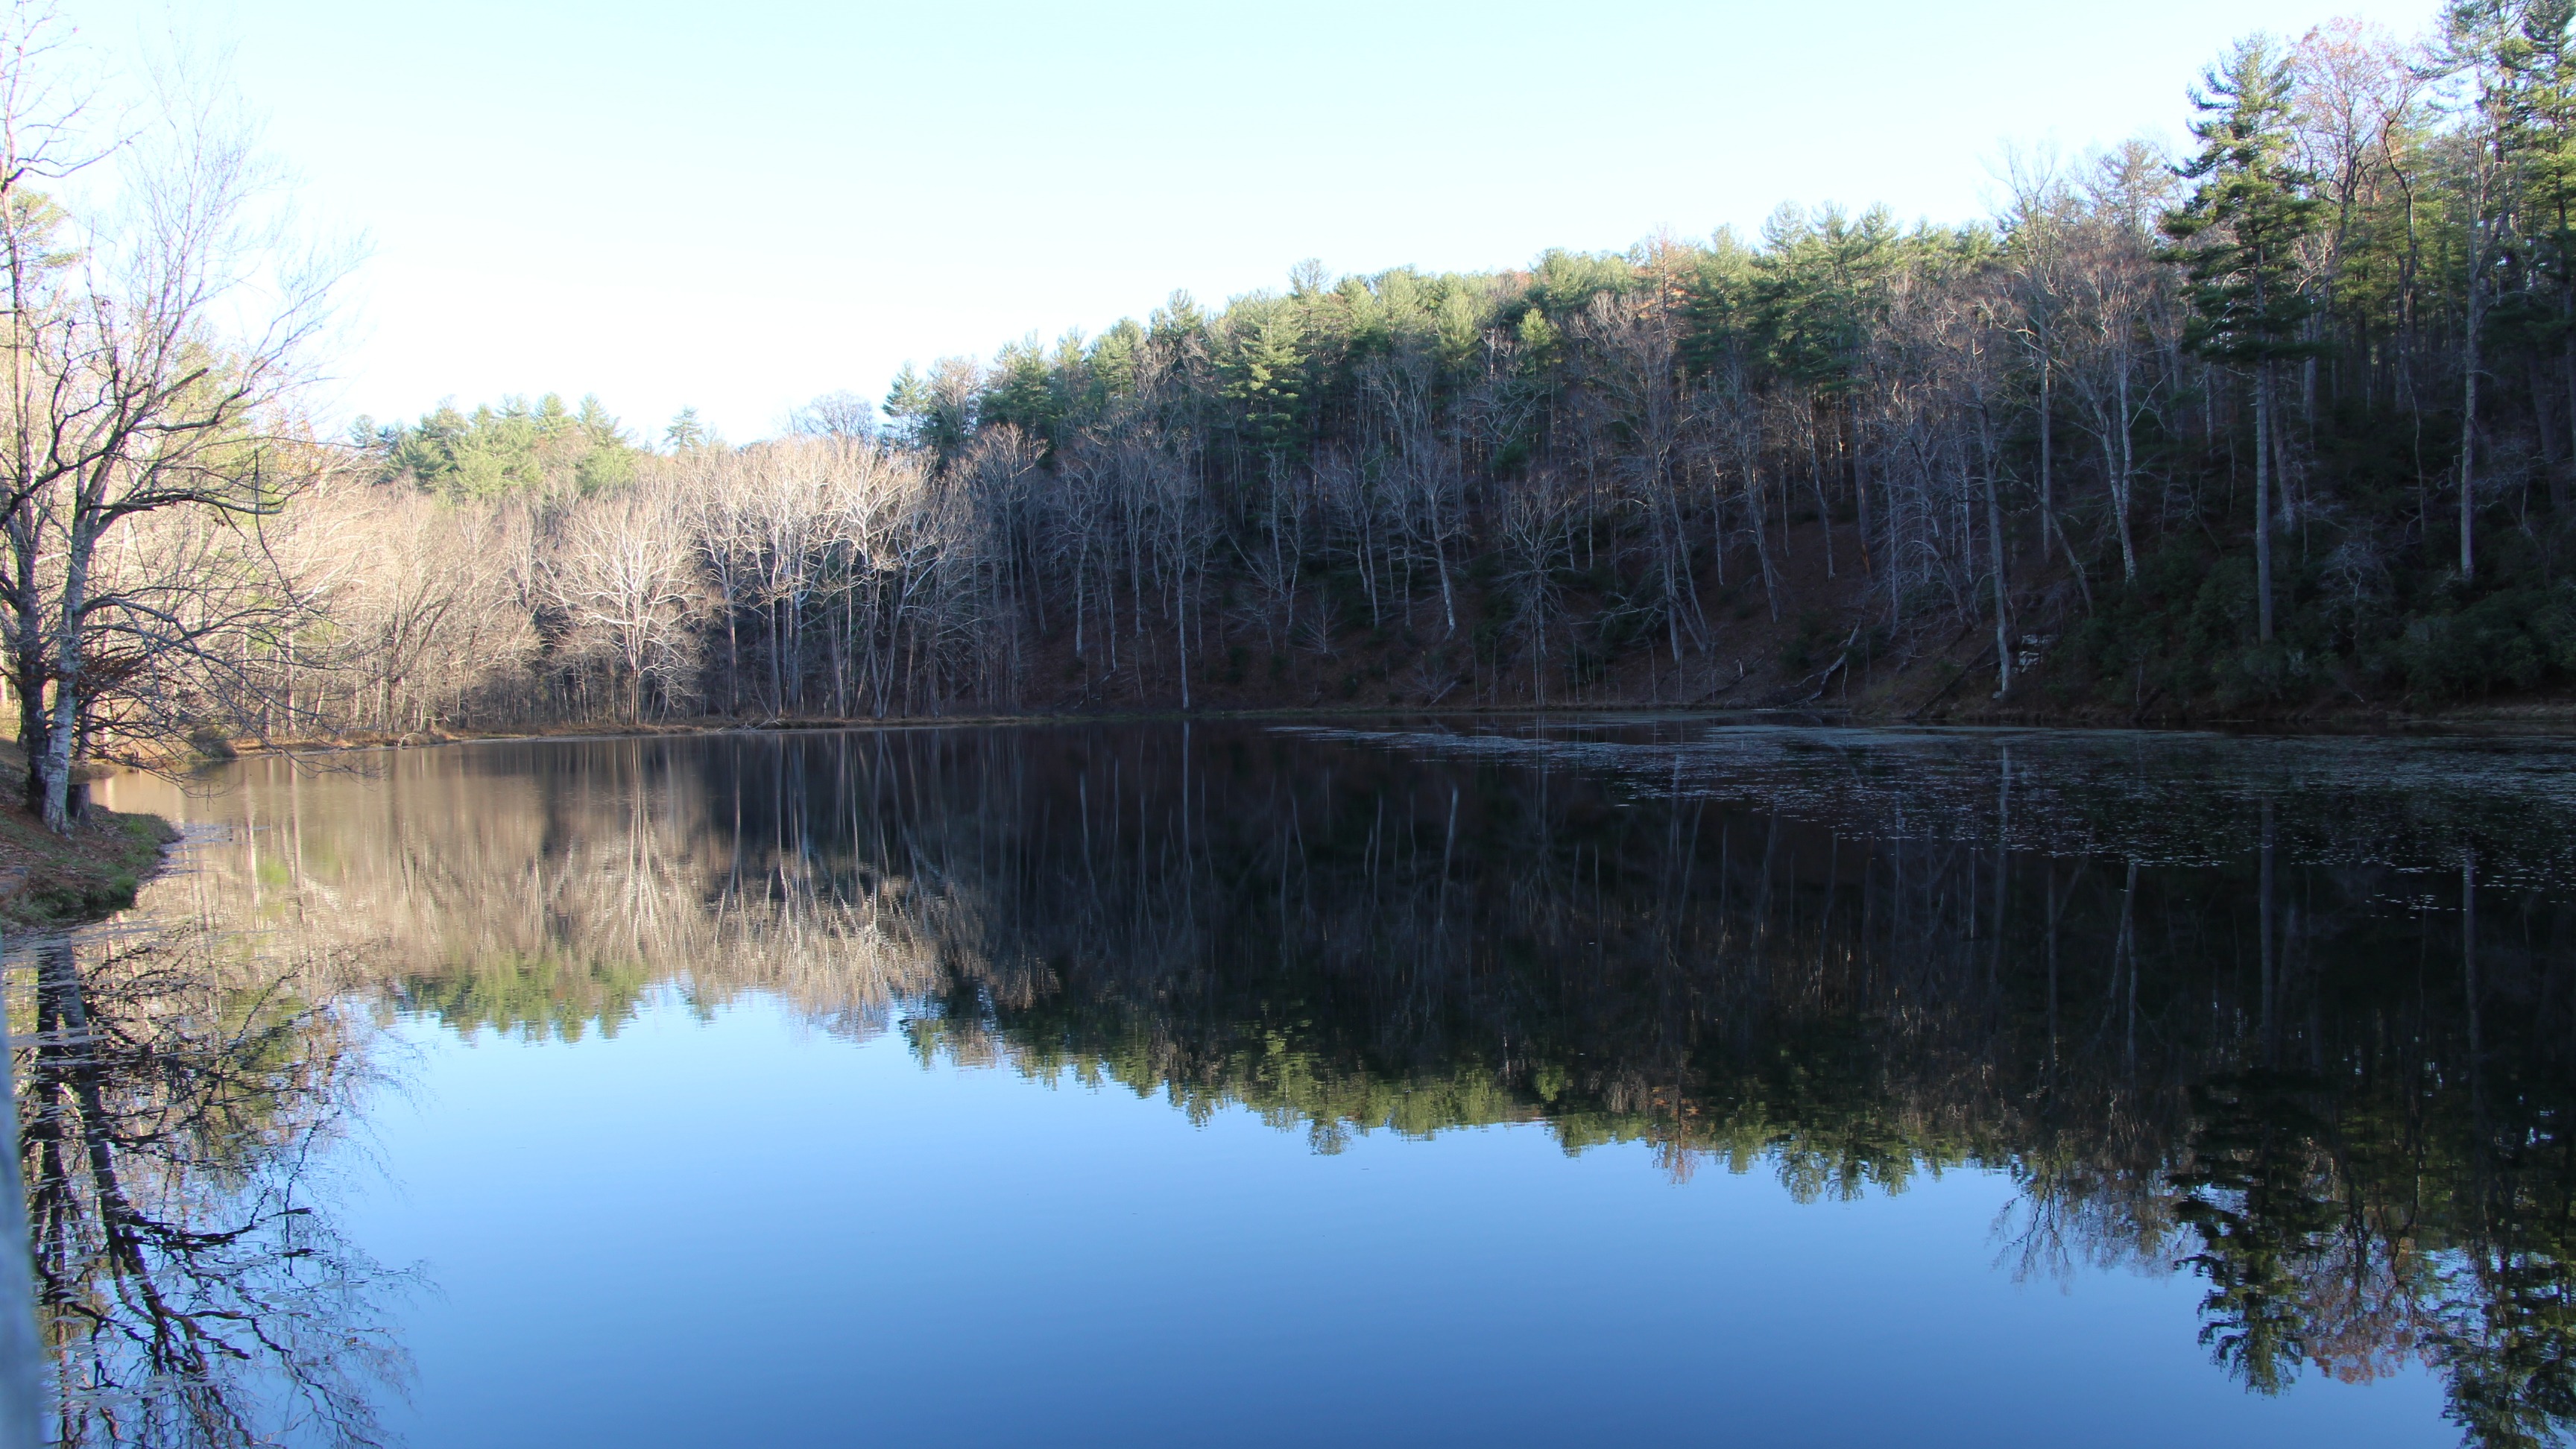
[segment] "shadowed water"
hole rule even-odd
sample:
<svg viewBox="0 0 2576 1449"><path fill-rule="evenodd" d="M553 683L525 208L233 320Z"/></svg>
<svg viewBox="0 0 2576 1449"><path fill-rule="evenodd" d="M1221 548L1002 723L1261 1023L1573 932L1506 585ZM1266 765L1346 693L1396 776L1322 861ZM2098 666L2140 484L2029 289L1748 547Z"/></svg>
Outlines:
<svg viewBox="0 0 2576 1449"><path fill-rule="evenodd" d="M112 803L185 815L199 843L123 934L26 954L15 979L22 1127L68 1442L758 1442L1537 1442L1589 1437L1939 1443L2548 1443L2576 1424L2576 1165L2564 1119L2576 1081L2576 938L2567 931L2576 751L2558 742L1815 730L1645 718L1574 725L1097 725L516 743L229 766L178 793L120 780Z"/></svg>

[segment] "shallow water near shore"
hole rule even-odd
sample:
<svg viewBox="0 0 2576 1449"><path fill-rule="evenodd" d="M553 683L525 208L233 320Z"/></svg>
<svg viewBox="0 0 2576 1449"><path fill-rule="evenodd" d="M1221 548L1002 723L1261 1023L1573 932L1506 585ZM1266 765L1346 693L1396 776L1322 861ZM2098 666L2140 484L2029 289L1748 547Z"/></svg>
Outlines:
<svg viewBox="0 0 2576 1449"><path fill-rule="evenodd" d="M295 1443L1168 1442L2447 1443L2549 1441L2576 1425L2575 935L2576 744L2542 738L2317 739L2027 731L1837 730L1662 719L1056 725L486 744L223 766L183 790L120 779L106 803L185 819L192 853L116 931L19 955L12 979L27 1160L68 1426L92 1442L177 1442L189 1424L236 1423Z"/></svg>

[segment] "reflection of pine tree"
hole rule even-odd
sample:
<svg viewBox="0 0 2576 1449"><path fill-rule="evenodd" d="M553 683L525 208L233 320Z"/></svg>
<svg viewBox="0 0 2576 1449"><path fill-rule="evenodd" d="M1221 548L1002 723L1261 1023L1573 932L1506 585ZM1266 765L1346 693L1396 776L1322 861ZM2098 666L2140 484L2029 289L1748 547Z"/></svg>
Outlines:
<svg viewBox="0 0 2576 1449"><path fill-rule="evenodd" d="M2576 1283L2571 1282L2564 1215L2551 1225L2554 1241L2546 1248L2481 1248L2470 1251L2453 1324L2436 1343L2451 1388L2448 1414L2479 1445L2537 1446L2564 1442L2564 1427L2576 1421Z"/></svg>
<svg viewBox="0 0 2576 1449"><path fill-rule="evenodd" d="M2334 1179L2321 1146L2325 1129L2301 1100L2310 1083L2259 1071L2208 1086L2194 1096L2201 1128L2193 1139L2191 1167L2171 1179L2183 1196L2175 1215L2202 1243L2186 1261L2207 1279L2201 1340L2230 1371L2259 1393L2278 1394L2296 1379L2310 1353L2309 1267L2327 1256L2338 1223Z"/></svg>
<svg viewBox="0 0 2576 1449"><path fill-rule="evenodd" d="M2479 1228L2453 1261L2444 1295L2447 1311L2432 1348L2451 1385L2449 1415L2480 1445L2543 1445L2563 1442L2568 1425L2576 1424L2576 1191L2576 1157L2567 1138L2540 1138L2519 1121L2509 1126L2491 1123L2472 1149L2478 1163L2463 1174L2469 1184L2461 1206Z"/></svg>

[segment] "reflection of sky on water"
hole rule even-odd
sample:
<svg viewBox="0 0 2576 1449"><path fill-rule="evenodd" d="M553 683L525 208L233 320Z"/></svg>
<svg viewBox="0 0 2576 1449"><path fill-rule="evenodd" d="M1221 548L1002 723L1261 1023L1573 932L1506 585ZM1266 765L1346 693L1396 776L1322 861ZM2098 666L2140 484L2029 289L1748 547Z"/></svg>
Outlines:
<svg viewBox="0 0 2576 1449"><path fill-rule="evenodd" d="M1197 1127L1156 1099L912 1059L896 1034L858 1045L811 1030L773 1001L746 999L703 1018L665 994L615 1038L537 1044L406 1026L423 1056L415 1093L374 1113L375 1134L402 1186L371 1194L349 1214L349 1229L390 1259L424 1259L443 1293L414 1313L407 1336L421 1370L414 1410L393 1417L419 1444L1615 1442L2202 1445L2446 1443L2437 1381L2419 1372L2361 1389L2317 1380L2278 1400L2253 1399L2210 1367L2194 1340L2195 1281L2114 1271L2024 1285L1996 1267L1995 1223L2014 1193L2001 1174L1960 1170L1850 1202L1794 1204L1767 1174L1706 1171L1676 1187L1638 1145L1568 1156L1538 1127L1483 1128L1420 1141L1376 1133L1328 1156L1234 1108Z"/></svg>
<svg viewBox="0 0 2576 1449"><path fill-rule="evenodd" d="M2467 1271L2487 1252L2566 1274L2556 1142L2576 993L2549 873L2569 857L2572 749L2552 741L2358 741L1984 731L1823 731L1664 720L1333 727L1216 722L511 743L373 754L319 770L248 760L186 798L119 781L110 803L193 814L203 869L154 888L155 910L206 913L338 965L328 986L386 1020L416 1093L377 1100L366 1127L395 1181L349 1205L348 1230L383 1262L425 1260L447 1297L408 1310L424 1444L500 1420L528 1440L1545 1440L1716 1436L1839 1442L2449 1443L2435 1329L2496 1346L2550 1318L2537 1300L2473 1327L2505 1294ZM2288 1326L2261 1360L2291 1391L2253 1395L2212 1346L2267 1312ZM2484 951L2465 975L2464 856L2476 860ZM2025 1247L2048 1233L2067 1273L2015 1282ZM2213 1308L2219 1277L2252 1272L2257 1293ZM2558 1423L2548 1376L2513 1409Z"/></svg>

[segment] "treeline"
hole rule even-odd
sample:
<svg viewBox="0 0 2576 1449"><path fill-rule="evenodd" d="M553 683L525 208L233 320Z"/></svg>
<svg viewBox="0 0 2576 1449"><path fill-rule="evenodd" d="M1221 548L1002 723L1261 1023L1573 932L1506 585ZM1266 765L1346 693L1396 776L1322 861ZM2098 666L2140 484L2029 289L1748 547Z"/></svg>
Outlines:
<svg viewBox="0 0 2576 1449"><path fill-rule="evenodd" d="M300 445L274 388L208 410L190 486L141 495L175 523L108 501L54 515L31 485L12 649L24 731L99 754L187 727L286 734L597 719L851 717L1112 705L1802 703L2164 717L2399 701L2427 704L2555 687L2576 676L2576 586L2566 569L2576 440L2576 67L2561 3L2453 4L2420 45L2350 22L2234 46L2195 85L2185 154L2134 141L2069 163L2021 157L1999 216L1971 224L1902 226L1883 212L1780 212L1756 238L1656 239L1619 256L1551 252L1526 271L1330 277L1319 264L1213 311L1178 295L1144 321L904 372L880 409L845 394L815 400L776 439L731 446L686 414L648 444L591 402L519 401ZM182 607L138 585L110 612L48 602L70 554L117 528L162 550L129 578L215 580ZM22 254L77 255L41 226L19 222ZM39 408L19 432L50 449Z"/></svg>
<svg viewBox="0 0 2576 1449"><path fill-rule="evenodd" d="M596 414L549 401L365 432L375 508L410 486L448 501L405 535L461 537L449 639L390 602L340 610L333 722L381 727L587 714L866 715L1090 703L1780 701L1901 691L1942 660L2029 709L2279 709L2350 699L2440 701L2544 686L2576 671L2576 589L2565 569L2576 420L2576 77L2564 5L2454 5L2422 46L2349 22L2233 47L2194 88L2191 152L2132 142L2067 165L2023 156L1993 222L1902 227L1885 213L1780 212L1756 239L1655 240L1620 256L1550 252L1526 272L1330 278L1319 265L1212 312L1179 295L1146 321L903 373L876 423L853 398L818 399L783 439L729 448L684 419L649 457ZM508 648L478 619L510 615ZM422 671L413 651L469 667Z"/></svg>

